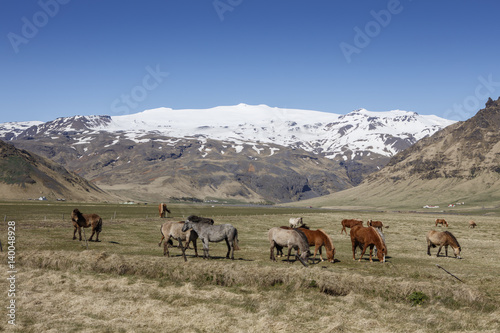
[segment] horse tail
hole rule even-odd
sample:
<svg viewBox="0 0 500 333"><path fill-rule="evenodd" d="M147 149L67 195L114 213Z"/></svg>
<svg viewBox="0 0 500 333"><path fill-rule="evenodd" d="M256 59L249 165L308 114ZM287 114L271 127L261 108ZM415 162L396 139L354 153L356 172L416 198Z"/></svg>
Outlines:
<svg viewBox="0 0 500 333"><path fill-rule="evenodd" d="M240 250L240 248L238 244L238 233L236 228L235 227L235 231L233 239L233 249L236 250Z"/></svg>
<svg viewBox="0 0 500 333"><path fill-rule="evenodd" d="M102 230L102 218L99 217L99 220L96 227L96 232L99 232L99 234Z"/></svg>
<svg viewBox="0 0 500 333"><path fill-rule="evenodd" d="M160 229L160 231L162 235L162 237L158 245L159 246L161 246L162 243L165 238L165 234L164 236L162 229L163 226L161 224Z"/></svg>

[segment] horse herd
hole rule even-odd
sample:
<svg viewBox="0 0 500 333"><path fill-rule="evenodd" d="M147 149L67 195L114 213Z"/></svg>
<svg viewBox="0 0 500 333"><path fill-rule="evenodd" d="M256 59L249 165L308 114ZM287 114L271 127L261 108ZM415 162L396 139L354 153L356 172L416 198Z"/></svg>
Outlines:
<svg viewBox="0 0 500 333"><path fill-rule="evenodd" d="M226 258L234 259L234 251L239 250L237 229L230 224L215 225L213 219L191 215L184 221L167 221L161 225L160 230L162 236L158 246L164 242L164 255L170 257L168 248L173 246L172 238L178 241L178 246L181 250L183 258L187 261L185 251L192 244L196 257L198 257L197 244L197 238L201 239L203 246L203 259L209 259L209 243L225 240L227 247ZM290 218L289 226L273 227L268 232L268 238L270 245L270 260L276 261L276 257L282 256L284 247L288 247L287 261L290 262L291 251L296 250L295 257L306 267L309 259L315 262L318 251L322 262L323 261L322 248L326 249L326 259L333 264L336 251L330 236L321 229L313 230L303 223L303 218ZM341 233L347 234L346 228L350 228L350 234L353 256L355 261L357 248L361 249L360 261L369 247L369 261L373 262L372 256L374 248L379 262L384 263L387 253L387 248L383 232L384 224L380 221L367 220L365 228L362 220L354 219L342 219L341 224ZM446 230L442 232L431 230L426 234L427 246L427 255L431 255L430 248L438 246L437 257L440 253L443 246L445 249L445 255L448 256L448 246L452 247L456 258L460 259L461 248L455 236ZM77 209L73 209L71 217L74 228L73 240L77 239L75 234L78 230L80 242L82 240L81 229L92 227L92 232L89 241L96 235L96 242L99 242L99 235L102 230L102 219L96 214L83 214ZM160 204L159 209L160 217L166 217L166 212L170 213L165 204ZM436 219L435 226L440 225L448 227L448 223L443 219ZM315 247L313 258L311 258L310 245ZM477 224L473 221L469 221L469 227L474 228Z"/></svg>

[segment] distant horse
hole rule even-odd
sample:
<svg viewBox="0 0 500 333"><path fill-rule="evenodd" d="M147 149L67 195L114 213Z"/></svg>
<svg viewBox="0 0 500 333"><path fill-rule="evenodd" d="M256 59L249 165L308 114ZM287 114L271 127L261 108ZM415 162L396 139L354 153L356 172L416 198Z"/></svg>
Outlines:
<svg viewBox="0 0 500 333"><path fill-rule="evenodd" d="M226 257L228 260L231 251L231 259L235 260L234 259L234 251L240 249L238 245L238 233L236 228L229 224L217 225L213 225L206 223L197 222L193 222L188 219L185 222L182 231L185 232L190 229L194 230L203 243L204 259L209 259L209 242L219 242L225 239L228 249Z"/></svg>
<svg viewBox="0 0 500 333"><path fill-rule="evenodd" d="M446 258L448 255L448 246L451 246L453 248L455 257L461 260L460 254L461 248L457 240L454 235L447 231L441 232L436 231L432 230L427 233L426 237L428 249L427 248L427 253L430 257L430 251L431 245L434 249L434 247L439 246L436 257L438 256L443 246L445 247L445 252Z"/></svg>
<svg viewBox="0 0 500 333"><path fill-rule="evenodd" d="M476 221L470 220L469 223L469 228L474 228L478 225L474 222Z"/></svg>
<svg viewBox="0 0 500 333"><path fill-rule="evenodd" d="M186 219L192 222L198 223L199 222L205 223L213 225L214 224L214 220L209 218L201 217L195 215L191 215Z"/></svg>
<svg viewBox="0 0 500 333"><path fill-rule="evenodd" d="M195 231L189 230L182 233L182 228L185 222L183 221L178 222L172 221L168 221L163 223L160 230L162 237L158 244L159 248L164 239L165 240L164 247L164 256L170 257L168 249L169 245L174 246L171 237L179 241L178 248L182 248L182 241L186 241L184 248L184 250L188 248L191 241L195 252L195 256L198 257L197 246L197 241L198 236Z"/></svg>
<svg viewBox="0 0 500 333"><path fill-rule="evenodd" d="M372 221L371 219L367 221L367 226L370 226L376 228L382 229L383 227L383 223L380 221Z"/></svg>
<svg viewBox="0 0 500 333"><path fill-rule="evenodd" d="M321 261L324 261L322 254L322 247L324 246L326 250L327 261L334 263L334 256L336 252L335 248L331 239L329 235L328 235L321 229L314 230L310 230L305 224L297 229L304 233L308 241L309 246L315 246L313 261L315 261L318 250L319 250L320 257ZM291 229L291 228L283 226L279 228L286 229ZM280 247L277 246L277 255L280 251ZM282 255L282 249L281 252Z"/></svg>
<svg viewBox="0 0 500 333"><path fill-rule="evenodd" d="M360 220L356 219L343 219L341 222L342 227L341 234L344 232L345 232L347 236L346 226L348 228L351 228L356 225L361 225L364 223Z"/></svg>
<svg viewBox="0 0 500 333"><path fill-rule="evenodd" d="M379 233L375 228L371 227L363 227L362 225L352 226L350 233L351 241L352 244L353 260L355 260L355 252L357 247L360 247L362 250L361 255L358 261L361 261L363 255L368 247L370 247L370 262L373 262L372 258L373 248L375 246L378 248L377 255L378 258L381 263L385 262L385 257L387 253L387 248L382 238Z"/></svg>
<svg viewBox="0 0 500 333"><path fill-rule="evenodd" d="M172 212L168 209L166 204L164 203L160 203L159 206L159 212L160 218L166 218L167 212L170 213Z"/></svg>
<svg viewBox="0 0 500 333"><path fill-rule="evenodd" d="M446 220L444 219L436 219L435 222L435 226L438 226L436 225L441 224L443 226L449 227L448 226L448 224Z"/></svg>
<svg viewBox="0 0 500 333"><path fill-rule="evenodd" d="M288 256L287 260L289 261L290 254L292 249L300 250L301 254L299 258L298 254L297 257L304 266L307 266L307 260L310 255L310 253L308 241L304 233L300 230L295 228L291 229L283 229L279 227L272 227L268 232L268 237L270 244L270 260L276 261L274 254L274 249L275 247L279 248L288 247Z"/></svg>
<svg viewBox="0 0 500 333"><path fill-rule="evenodd" d="M292 228L296 228L303 224L303 218L301 217L297 217L299 218L290 218L289 221L289 226Z"/></svg>
<svg viewBox="0 0 500 333"><path fill-rule="evenodd" d="M79 236L79 240L82 241L81 231L81 227L85 228L92 227L92 233L88 241L92 241L94 234L96 234L96 242L99 242L99 234L102 230L102 219L96 214L82 214L76 207L72 212L71 217L72 223L73 221L74 231L73 240L77 239L76 238L76 232L78 229Z"/></svg>

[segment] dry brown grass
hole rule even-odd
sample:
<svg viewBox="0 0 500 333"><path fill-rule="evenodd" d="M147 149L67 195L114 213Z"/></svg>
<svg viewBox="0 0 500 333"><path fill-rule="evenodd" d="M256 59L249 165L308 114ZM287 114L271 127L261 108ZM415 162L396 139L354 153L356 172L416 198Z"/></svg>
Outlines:
<svg viewBox="0 0 500 333"><path fill-rule="evenodd" d="M500 226L494 217L473 217L479 226L475 229L468 229L468 216L443 216L450 224L449 230L456 236L462 246L462 260L440 257L426 255L425 233L433 227L434 216L425 214L352 212L326 213L312 211L303 216L305 222L314 228L321 228L330 234L337 249L336 264L321 263L305 268L297 263L270 262L266 232L272 226L287 224L289 214L211 216L219 223L231 223L238 228L241 250L235 253L236 261L222 259L226 251L224 243L211 244L210 251L215 259L208 261L192 257L192 250L188 250L188 262L183 261L178 249L171 249L172 258L162 257L163 249L158 247L160 219L124 219L104 224L101 243L90 243L90 250L86 250L79 241L72 241L72 227L56 220L39 222L31 220L18 222L18 321L17 332L142 332L181 330L188 332L299 332L315 330L321 332L349 332L364 331L368 327L375 332L399 332L474 331L495 332L499 330L500 267L498 242ZM342 217L381 220L389 228L384 230L389 253L388 263L353 262L349 237L340 234ZM421 305L413 307L407 296L416 291L423 292L429 299ZM438 268L439 264L466 282L460 282ZM0 329L12 331L3 319ZM6 281L2 278L0 286L5 291ZM2 307L2 319L6 310Z"/></svg>

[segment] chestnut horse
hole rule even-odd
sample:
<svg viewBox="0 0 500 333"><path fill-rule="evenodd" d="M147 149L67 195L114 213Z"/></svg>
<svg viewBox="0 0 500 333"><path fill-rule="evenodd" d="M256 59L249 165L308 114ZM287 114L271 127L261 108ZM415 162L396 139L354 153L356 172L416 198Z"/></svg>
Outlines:
<svg viewBox="0 0 500 333"><path fill-rule="evenodd" d="M447 231L440 232L433 230L431 230L427 233L426 237L428 248L427 253L430 257L430 250L431 246L434 247L439 246L437 253L438 257L443 245L445 248L445 252L446 258L448 255L448 246L451 246L453 248L455 257L461 260L460 254L461 248L457 240L454 235Z"/></svg>
<svg viewBox="0 0 500 333"><path fill-rule="evenodd" d="M296 228L304 233L308 241L309 246L315 246L313 261L315 261L318 249L321 261L324 261L322 254L322 247L324 246L326 250L326 257L329 262L334 263L334 256L336 251L330 236L325 233L322 229L312 230L307 226L303 225L302 227ZM282 253L282 249L277 245L277 254ZM286 229L291 229L293 228L283 226L279 228Z"/></svg>
<svg viewBox="0 0 500 333"><path fill-rule="evenodd" d="M366 250L370 246L370 262L373 262L372 258L373 248L375 245L377 248L377 257L381 263L385 262L385 257L387 253L387 248L382 238L379 233L375 228L371 227L364 227L361 225L356 225L351 228L350 235L351 239L353 256L353 260L355 260L355 252L357 247L363 248L359 260L360 262Z"/></svg>
<svg viewBox="0 0 500 333"><path fill-rule="evenodd" d="M449 227L448 226L448 224L446 220L444 219L436 219L435 222L435 226L438 226L436 225L441 224L443 226Z"/></svg>
<svg viewBox="0 0 500 333"><path fill-rule="evenodd" d="M371 218L368 222L367 220L367 226L370 226L376 228L382 229L383 227L383 223L380 221L372 221Z"/></svg>
<svg viewBox="0 0 500 333"><path fill-rule="evenodd" d="M166 204L164 203L160 203L159 206L159 212L160 218L166 218L167 212L170 213L172 212L168 209Z"/></svg>
<svg viewBox="0 0 500 333"><path fill-rule="evenodd" d="M470 220L469 223L469 228L474 228L478 225L474 222L476 221Z"/></svg>
<svg viewBox="0 0 500 333"><path fill-rule="evenodd" d="M96 242L100 242L98 238L99 234L102 230L102 219L96 214L82 214L76 207L72 212L71 217L74 227L74 231L73 240L77 239L76 238L76 232L78 229L79 236L79 240L82 241L81 231L81 227L85 228L92 227L92 234L89 239L90 242L96 233Z"/></svg>
<svg viewBox="0 0 500 333"><path fill-rule="evenodd" d="M346 227L351 228L356 225L361 225L364 223L360 220L356 219L343 219L341 222L342 227L341 234L344 232L347 234Z"/></svg>

